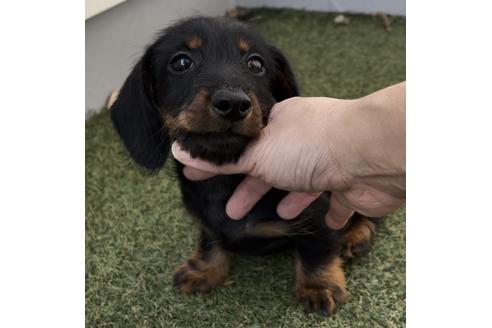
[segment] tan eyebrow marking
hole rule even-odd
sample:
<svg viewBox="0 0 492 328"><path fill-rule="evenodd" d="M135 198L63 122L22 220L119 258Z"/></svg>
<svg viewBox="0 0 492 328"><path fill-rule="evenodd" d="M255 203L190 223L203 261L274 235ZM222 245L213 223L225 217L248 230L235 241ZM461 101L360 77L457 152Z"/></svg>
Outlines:
<svg viewBox="0 0 492 328"><path fill-rule="evenodd" d="M239 38L239 48L241 51L242 52L248 52L250 49L250 45L247 40L246 40L243 38Z"/></svg>
<svg viewBox="0 0 492 328"><path fill-rule="evenodd" d="M202 39L198 36L192 36L192 37L188 39L186 43L187 45L190 49L196 49L201 47L203 43Z"/></svg>

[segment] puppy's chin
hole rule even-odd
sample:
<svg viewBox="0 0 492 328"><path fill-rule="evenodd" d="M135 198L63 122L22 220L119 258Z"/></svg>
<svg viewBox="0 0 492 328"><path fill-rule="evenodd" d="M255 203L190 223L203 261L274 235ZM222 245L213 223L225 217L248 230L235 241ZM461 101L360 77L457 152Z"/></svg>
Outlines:
<svg viewBox="0 0 492 328"><path fill-rule="evenodd" d="M244 151L248 143L253 138L230 132L208 132L206 133L187 133L176 136L176 139L184 150L188 151L193 158L199 158L218 165L237 162Z"/></svg>

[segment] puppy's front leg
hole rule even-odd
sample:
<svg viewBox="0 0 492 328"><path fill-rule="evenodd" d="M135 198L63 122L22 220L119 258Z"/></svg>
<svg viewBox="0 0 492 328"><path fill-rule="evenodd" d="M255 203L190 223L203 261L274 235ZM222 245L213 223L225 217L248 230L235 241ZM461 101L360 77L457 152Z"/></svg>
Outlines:
<svg viewBox="0 0 492 328"><path fill-rule="evenodd" d="M308 244L298 247L298 255L296 259L296 296L301 304L307 312L319 312L325 315L331 315L335 313L339 305L345 302L347 295L345 284L345 276L342 267L342 261L340 257L330 252L316 246ZM316 242L322 243L321 240Z"/></svg>
<svg viewBox="0 0 492 328"><path fill-rule="evenodd" d="M357 216L359 217L352 218L349 226L347 230L345 231L343 244L342 257L347 260L351 260L356 256L361 255L369 251L371 241L375 233L376 229L377 219L370 219L363 216Z"/></svg>
<svg viewBox="0 0 492 328"><path fill-rule="evenodd" d="M175 272L173 285L180 291L189 294L199 292L203 293L208 292L213 288L223 283L229 272L230 264L230 255L218 244L213 242L202 234L200 242L194 254L179 267Z"/></svg>

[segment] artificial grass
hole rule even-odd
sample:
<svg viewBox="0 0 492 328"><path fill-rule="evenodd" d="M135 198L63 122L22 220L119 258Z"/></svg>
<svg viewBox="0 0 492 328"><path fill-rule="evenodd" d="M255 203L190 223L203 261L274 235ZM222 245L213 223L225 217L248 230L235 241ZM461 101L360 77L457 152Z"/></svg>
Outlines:
<svg viewBox="0 0 492 328"><path fill-rule="evenodd" d="M190 255L196 245L198 230L183 208L176 180L167 168L156 175L144 174L131 163L121 143L113 130L107 113L101 113L86 122L86 327L401 327L405 325L405 209L401 210L385 219L373 243L371 253L346 265L347 285L350 297L334 317L327 318L314 314L306 315L297 303L293 293L294 273L292 252L264 257L236 257L227 286L219 288L204 296L186 296L175 292L171 286L174 269ZM391 32L387 32L378 18L370 16L353 16L350 25L336 26L332 23L335 15L330 14L285 10L257 10L250 20L265 36L285 52L297 73L303 96L357 97L405 79L405 20L400 18L394 20Z"/></svg>

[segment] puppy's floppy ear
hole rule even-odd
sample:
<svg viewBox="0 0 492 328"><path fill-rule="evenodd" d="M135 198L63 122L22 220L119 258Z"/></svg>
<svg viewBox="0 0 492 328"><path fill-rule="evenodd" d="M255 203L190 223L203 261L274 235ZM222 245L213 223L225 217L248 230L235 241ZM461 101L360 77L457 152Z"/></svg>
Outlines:
<svg viewBox="0 0 492 328"><path fill-rule="evenodd" d="M140 60L126 80L119 94L117 99L111 108L111 117L115 127L134 161L147 169L154 171L162 167L164 164L169 152L170 144L165 126L153 99L151 78L149 68L148 59L150 51L147 51L146 55Z"/></svg>
<svg viewBox="0 0 492 328"><path fill-rule="evenodd" d="M273 95L277 102L279 102L288 98L294 97L299 95L298 86L296 80L289 63L285 56L281 52L280 50L272 46L270 50L271 55L275 63L275 69L272 76L270 78L270 85Z"/></svg>

